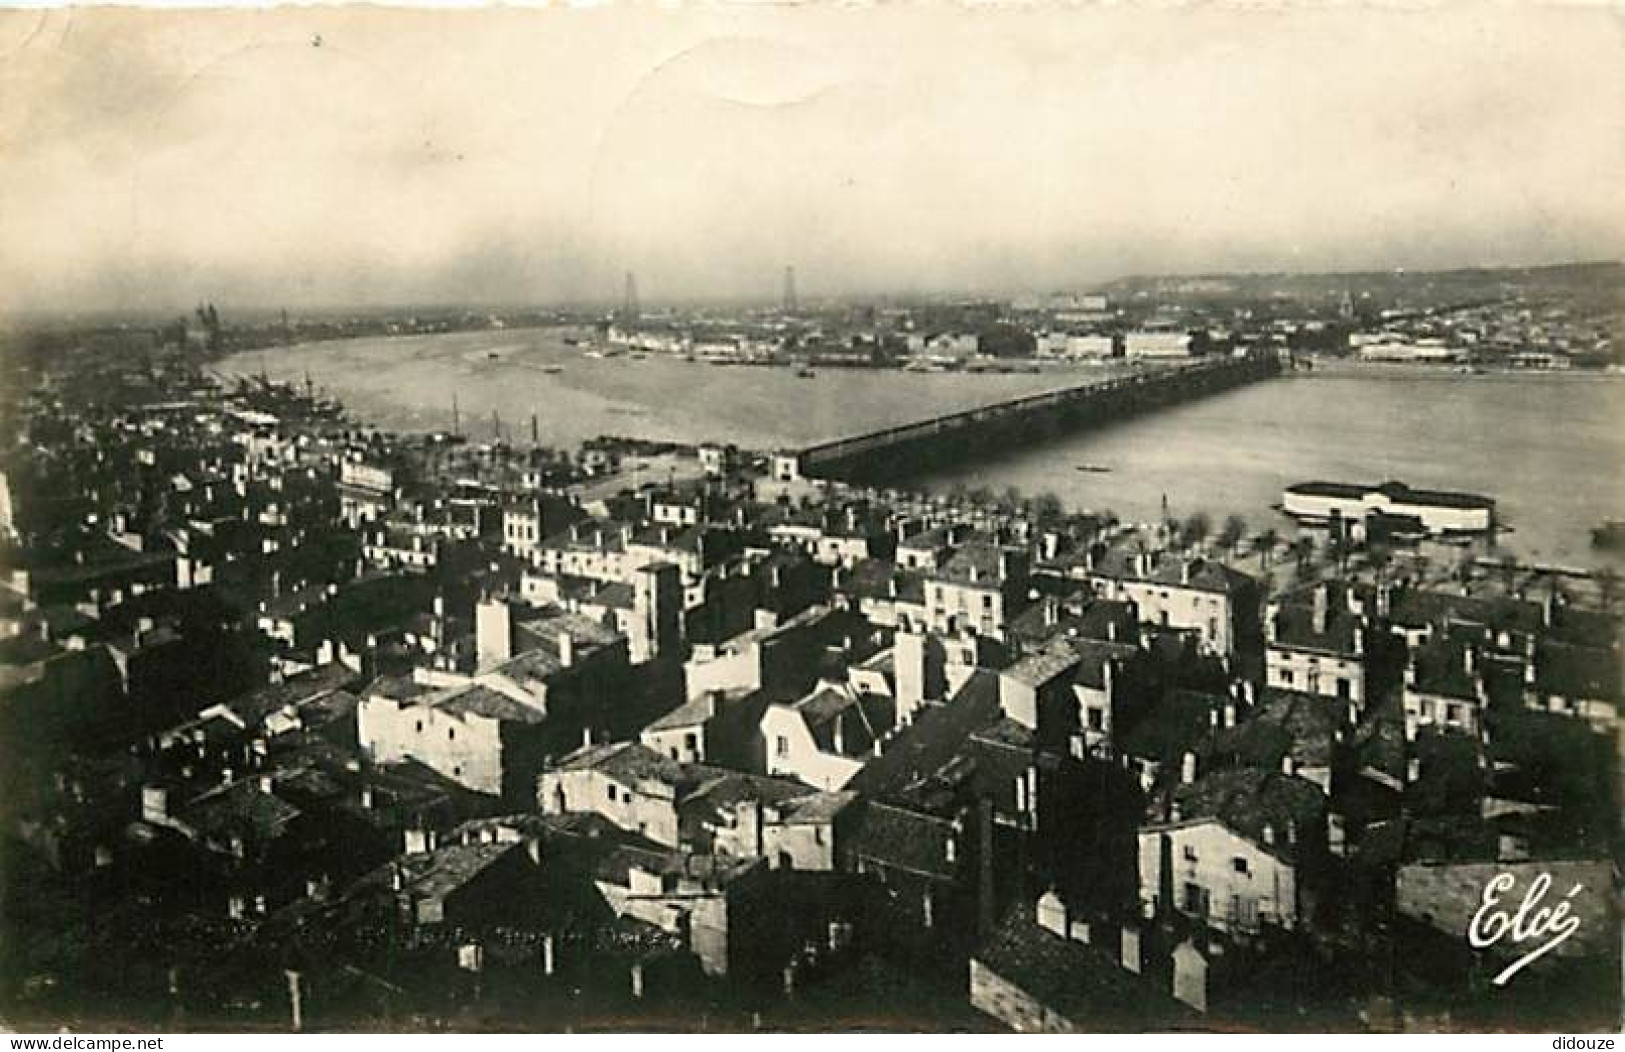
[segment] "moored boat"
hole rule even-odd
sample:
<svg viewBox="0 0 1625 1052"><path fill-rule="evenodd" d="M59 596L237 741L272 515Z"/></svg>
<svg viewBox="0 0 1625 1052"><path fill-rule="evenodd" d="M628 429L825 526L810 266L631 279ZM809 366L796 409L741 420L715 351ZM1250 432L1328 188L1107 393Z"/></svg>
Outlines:
<svg viewBox="0 0 1625 1052"><path fill-rule="evenodd" d="M1606 549L1625 549L1625 520L1609 520L1592 530L1592 543L1594 547Z"/></svg>

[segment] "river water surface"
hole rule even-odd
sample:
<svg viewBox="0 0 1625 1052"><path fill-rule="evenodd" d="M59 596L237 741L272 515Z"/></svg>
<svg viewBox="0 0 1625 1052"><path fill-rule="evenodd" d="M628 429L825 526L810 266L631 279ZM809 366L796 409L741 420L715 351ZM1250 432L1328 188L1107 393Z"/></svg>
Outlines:
<svg viewBox="0 0 1625 1052"><path fill-rule="evenodd" d="M1588 531L1604 519L1625 517L1625 378L1572 374L1465 374L1353 369L1335 375L1299 373L991 459L921 481L936 488L960 484L1056 493L1071 507L1109 509L1130 518L1154 518L1165 495L1173 514L1243 515L1253 528L1283 524L1272 510L1284 486L1307 479L1377 482L1394 477L1416 486L1462 489L1493 496L1512 531L1502 543L1525 556L1570 566L1595 563ZM465 434L482 441L499 427L509 439L528 439L532 413L544 444L569 446L605 433L680 441L721 440L758 448L801 444L861 432L1108 375L1104 368L1083 366L1037 375L914 374L894 371L824 369L808 380L787 369L708 365L667 358L588 358L559 329L329 341L243 354L225 362L221 371L299 381L306 373L362 420L399 431L449 429L455 393Z"/></svg>

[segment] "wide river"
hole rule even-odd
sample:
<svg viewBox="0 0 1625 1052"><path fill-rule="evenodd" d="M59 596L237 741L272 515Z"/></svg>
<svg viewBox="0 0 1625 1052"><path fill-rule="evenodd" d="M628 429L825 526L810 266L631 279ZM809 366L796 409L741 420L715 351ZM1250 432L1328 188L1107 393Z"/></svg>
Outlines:
<svg viewBox="0 0 1625 1052"><path fill-rule="evenodd" d="M1173 514L1243 515L1253 528L1282 523L1271 509L1291 482L1315 479L1377 482L1394 477L1416 486L1460 488L1493 496L1512 531L1502 543L1526 556L1564 565L1595 564L1589 529L1606 518L1625 518L1625 378L1558 374L1468 375L1351 367L1334 373L1300 373L991 459L921 482L936 488L962 484L1055 493L1071 507L1109 509L1136 520L1156 517L1165 495ZM1108 375L1105 368L1083 366L1033 375L979 375L824 369L808 380L787 369L713 366L666 358L588 358L558 330L523 330L322 342L242 354L221 364L223 374L265 373L283 381L310 378L364 421L395 430L449 430L455 394L465 434L484 441L500 426L509 439L528 440L533 413L541 442L566 447L605 433L680 441L721 440L758 448L805 444ZM1109 471L1078 471L1085 463Z"/></svg>

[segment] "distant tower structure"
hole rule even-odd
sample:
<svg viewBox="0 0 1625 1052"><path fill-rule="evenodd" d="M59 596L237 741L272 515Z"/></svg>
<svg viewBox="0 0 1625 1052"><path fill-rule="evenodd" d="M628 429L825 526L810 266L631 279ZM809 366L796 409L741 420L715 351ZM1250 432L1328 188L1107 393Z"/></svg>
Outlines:
<svg viewBox="0 0 1625 1052"><path fill-rule="evenodd" d="M640 312L635 274L627 270L625 277L622 314L629 320L635 320L640 316Z"/></svg>
<svg viewBox="0 0 1625 1052"><path fill-rule="evenodd" d="M798 309L795 278L795 269L793 265L786 265L784 269L783 286L783 311L788 314L795 313Z"/></svg>
<svg viewBox="0 0 1625 1052"><path fill-rule="evenodd" d="M1353 298L1351 292L1346 288L1342 295L1339 306L1339 314L1342 320L1349 321L1353 320L1355 316L1355 310Z"/></svg>

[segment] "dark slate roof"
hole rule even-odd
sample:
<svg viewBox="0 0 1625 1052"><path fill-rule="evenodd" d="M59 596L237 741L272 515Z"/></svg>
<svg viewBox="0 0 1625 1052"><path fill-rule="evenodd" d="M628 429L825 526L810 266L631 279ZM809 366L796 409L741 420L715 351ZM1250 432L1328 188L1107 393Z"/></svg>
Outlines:
<svg viewBox="0 0 1625 1052"><path fill-rule="evenodd" d="M1100 934L1112 936L1109 941L1087 944L1063 937L1038 925L1031 907L1023 905L1011 910L973 956L976 961L1085 1032L1154 1030L1195 1020L1195 1013L1145 977L1125 971L1116 952L1118 929L1110 928Z"/></svg>
<svg viewBox="0 0 1625 1052"><path fill-rule="evenodd" d="M1306 693L1275 688L1265 688L1258 707L1248 720L1218 733L1210 747L1211 755L1225 757L1242 766L1278 769L1283 758L1290 755L1299 766L1324 767L1331 765L1335 734L1345 717L1343 704L1333 699Z"/></svg>
<svg viewBox="0 0 1625 1052"><path fill-rule="evenodd" d="M893 600L918 604L924 602L924 577L918 572L899 568L896 564L887 560L870 558L861 560L838 574L838 590L844 594L865 599Z"/></svg>
<svg viewBox="0 0 1625 1052"><path fill-rule="evenodd" d="M1457 634L1434 639L1412 651L1411 660L1414 667L1414 689L1418 692L1476 702L1478 698L1478 676L1476 671L1469 672L1467 667L1469 650L1476 650L1476 643ZM1475 662L1479 659L1476 652L1472 655Z"/></svg>
<svg viewBox="0 0 1625 1052"><path fill-rule="evenodd" d="M957 835L950 819L875 800L863 800L858 804L849 835L850 851L853 857L943 881L953 881L957 870L956 864L948 861L948 842Z"/></svg>
<svg viewBox="0 0 1625 1052"><path fill-rule="evenodd" d="M1072 671L1072 681L1076 684L1095 689L1103 689L1106 684L1106 668L1109 664L1127 662L1138 654L1138 648L1132 644L1107 642L1099 640L1079 638L1069 638L1064 645L1079 658Z"/></svg>
<svg viewBox="0 0 1625 1052"><path fill-rule="evenodd" d="M884 797L900 792L909 784L933 773L950 760L972 733L988 726L1000 718L998 677L995 673L978 669L946 704L928 708L887 744L881 756L871 760L853 776L847 787L870 797Z"/></svg>
<svg viewBox="0 0 1625 1052"><path fill-rule="evenodd" d="M1297 846L1289 836L1295 824L1300 841L1323 820L1324 798L1318 786L1297 777L1255 768L1241 768L1204 775L1192 783L1177 785L1163 795L1165 806L1169 795L1178 806L1180 818L1174 821L1169 810L1160 812L1169 816L1149 825L1190 825L1213 819L1256 845L1290 862L1295 858ZM1272 829L1274 844L1266 845L1263 833L1266 826Z"/></svg>
<svg viewBox="0 0 1625 1052"><path fill-rule="evenodd" d="M1506 628L1531 633L1539 632L1543 626L1543 614L1541 606L1535 602L1503 596L1466 596L1445 592L1410 589L1396 593L1392 599L1389 617L1396 624L1413 628L1457 622L1478 625L1494 630Z"/></svg>
<svg viewBox="0 0 1625 1052"><path fill-rule="evenodd" d="M1147 560L1149 565L1143 574L1138 565L1138 552L1119 547L1106 551L1097 561L1094 573L1101 576L1129 580L1142 580L1165 586L1231 594L1256 584L1252 577L1215 560L1154 553Z"/></svg>
<svg viewBox="0 0 1625 1052"><path fill-rule="evenodd" d="M1601 611L1583 609L1568 605L1557 605L1553 613L1553 622L1547 633L1547 638L1574 645L1605 649L1615 649L1621 646L1622 623L1619 616Z"/></svg>
<svg viewBox="0 0 1625 1052"><path fill-rule="evenodd" d="M887 697L823 685L790 706L801 715L819 748L826 752L840 752L849 756L861 755L871 750L876 740L892 725L894 718L894 701ZM841 749L836 748L836 721L840 721Z"/></svg>
<svg viewBox="0 0 1625 1052"><path fill-rule="evenodd" d="M1355 733L1353 745L1359 770L1383 774L1402 783L1406 773L1407 759L1403 715L1396 704L1390 704L1361 722Z"/></svg>
<svg viewBox="0 0 1625 1052"><path fill-rule="evenodd" d="M965 544L953 552L949 559L936 570L927 572L928 579L963 585L969 585L996 590L1004 581L1005 556L1015 550L987 543Z"/></svg>
<svg viewBox="0 0 1625 1052"><path fill-rule="evenodd" d="M1542 693L1577 699L1617 701L1621 698L1621 664L1618 652L1598 648L1570 645L1548 641L1538 647L1536 657L1536 685Z"/></svg>
<svg viewBox="0 0 1625 1052"><path fill-rule="evenodd" d="M1226 698L1188 690L1176 690L1170 692L1119 737L1118 744L1122 751L1134 757L1165 763L1178 763L1186 752L1196 752L1212 730L1210 712L1222 711Z"/></svg>
<svg viewBox="0 0 1625 1052"><path fill-rule="evenodd" d="M1053 639L1065 637L1132 642L1138 636L1138 619L1133 603L1126 601L1087 599L1078 596L1065 598L1043 598L1033 603L1008 622L1007 631L1014 638L1029 646L1039 647Z"/></svg>
<svg viewBox="0 0 1625 1052"><path fill-rule="evenodd" d="M549 537L540 545L544 549L565 551L574 550L603 550L609 552L624 551L623 524L612 520L587 519L573 524L567 529Z"/></svg>
<svg viewBox="0 0 1625 1052"><path fill-rule="evenodd" d="M1365 625L1365 617L1351 611L1350 586L1337 582L1326 584L1326 616L1324 631L1317 631L1314 616L1314 588L1299 591L1283 599L1274 619L1275 640L1273 645L1354 657L1356 635ZM1353 599L1364 609L1374 609L1374 603L1364 600L1356 589Z"/></svg>

